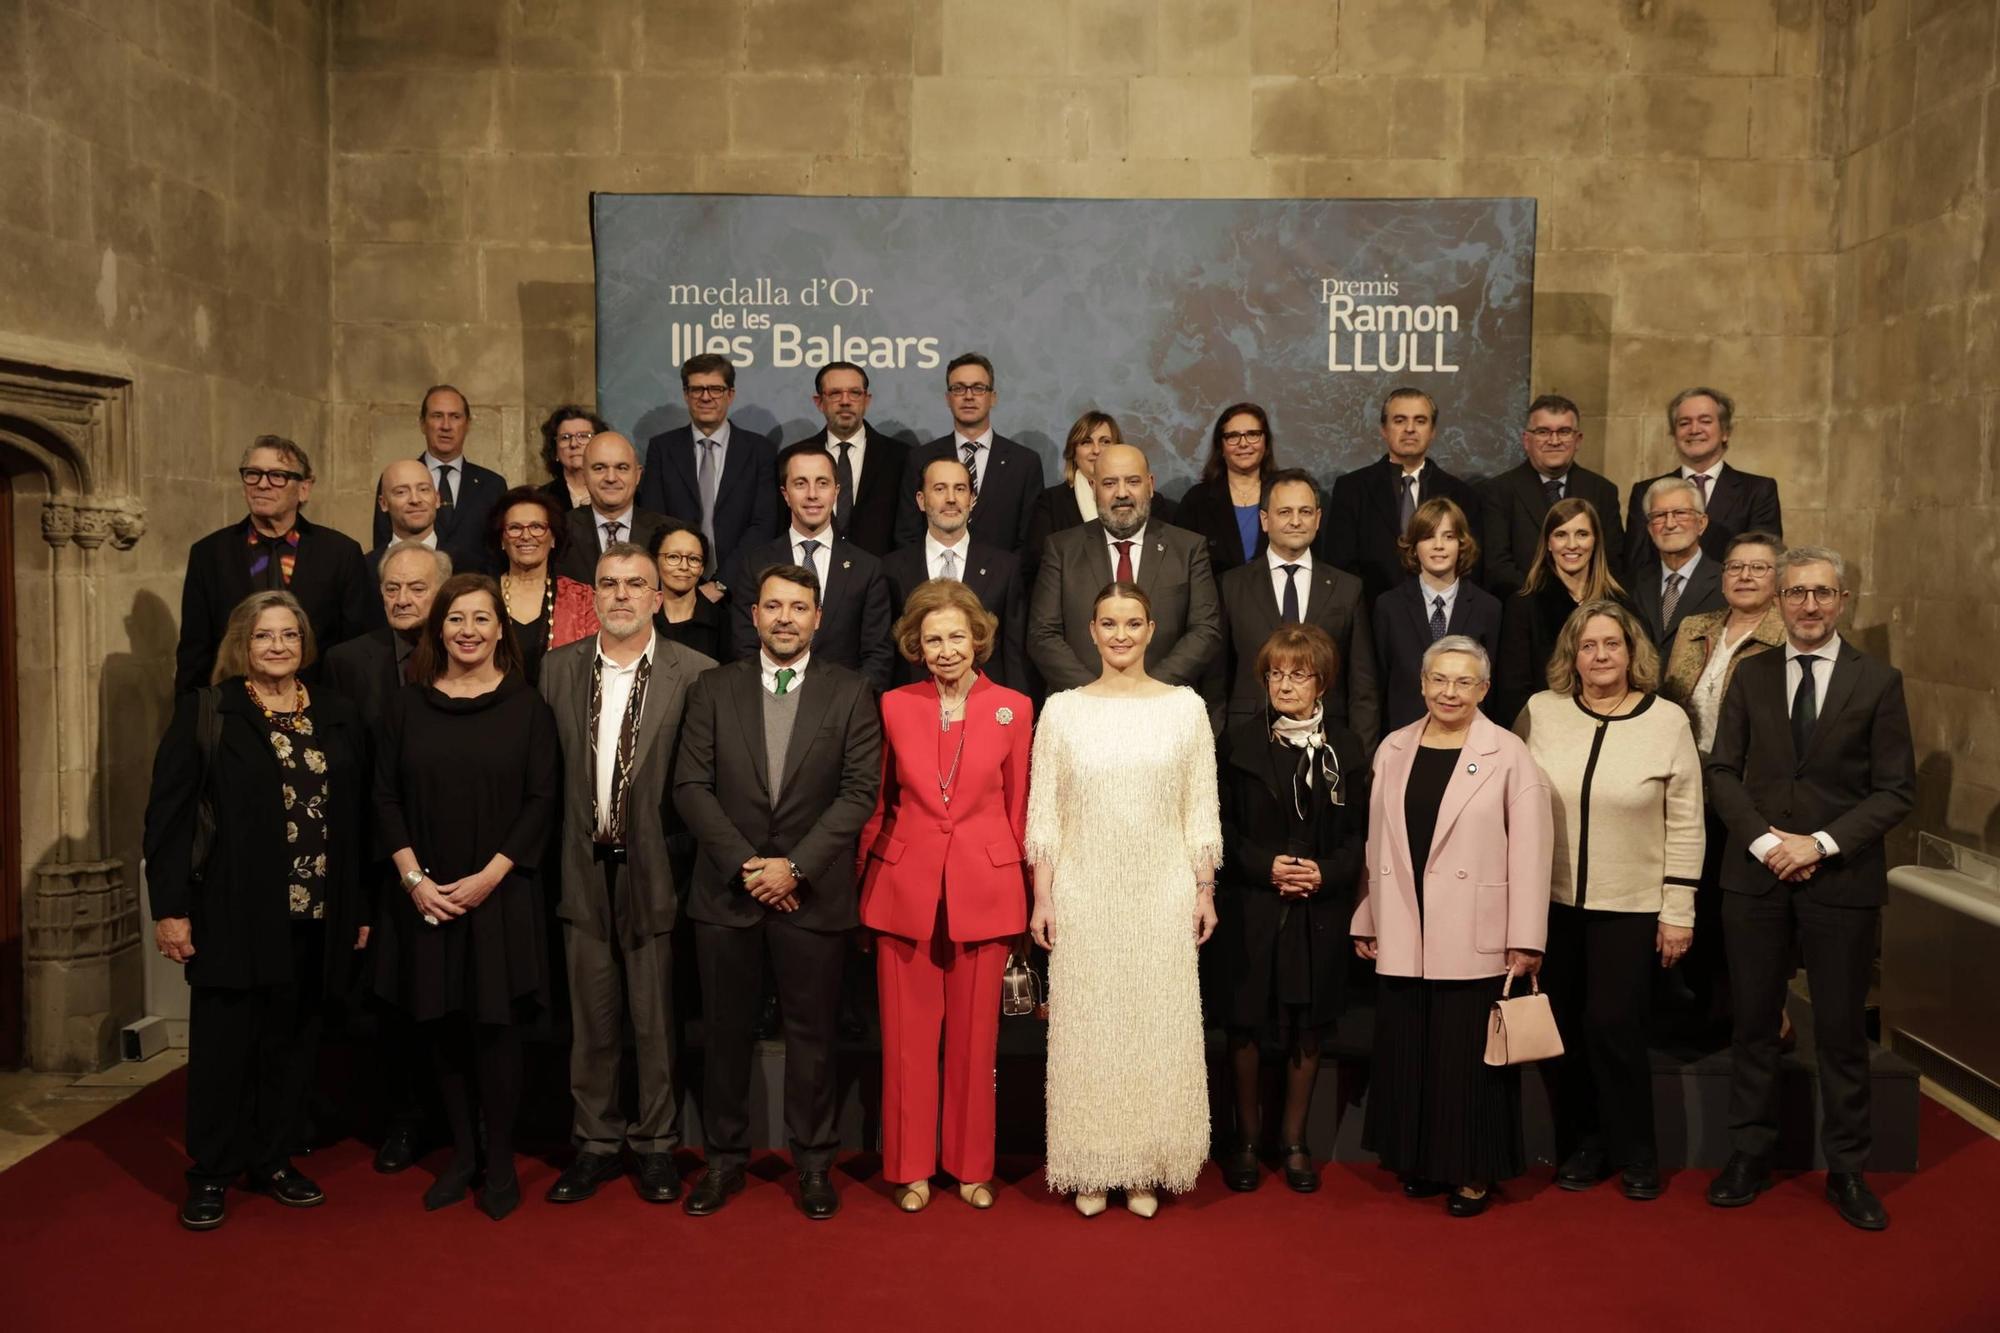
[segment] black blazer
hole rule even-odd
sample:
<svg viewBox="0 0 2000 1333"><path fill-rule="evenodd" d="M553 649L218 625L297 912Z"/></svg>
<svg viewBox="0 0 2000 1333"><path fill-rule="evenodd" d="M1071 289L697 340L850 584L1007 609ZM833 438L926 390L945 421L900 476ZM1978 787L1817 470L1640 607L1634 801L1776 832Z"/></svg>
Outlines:
<svg viewBox="0 0 2000 1333"><path fill-rule="evenodd" d="M272 752L261 713L252 706L241 676L219 682L217 706L222 728L204 778L218 822L206 868L191 865L194 830L204 776L198 741L199 691L182 692L155 758L143 843L153 918L189 917L195 954L184 967L188 984L237 990L280 985L293 980L292 926L284 886L291 862L281 791L283 773ZM353 706L330 688L311 690L312 745L326 757L329 781L324 988L328 994L344 991L354 972L358 928L371 918L362 886L371 763L369 736Z"/></svg>
<svg viewBox="0 0 2000 1333"><path fill-rule="evenodd" d="M816 931L842 931L858 925L855 867L857 838L874 809L881 778L881 727L873 690L863 677L813 653L798 688L799 704L776 803L772 802L759 660L739 661L704 672L690 688L684 709L673 800L701 849L684 909L694 921L723 926L755 926L771 912L741 887L741 866L755 856L785 856L797 863L806 884L797 894L799 909L784 916L788 925Z"/></svg>
<svg viewBox="0 0 2000 1333"><path fill-rule="evenodd" d="M1720 563L1733 536L1746 531L1765 530L1782 537L1782 512L1776 479L1741 471L1725 461L1705 504L1709 522L1700 540L1704 553ZM1626 523L1626 568L1634 577L1647 565L1659 563L1648 534L1644 500L1647 489L1663 477L1680 475L1679 467L1670 472L1636 482L1630 493Z"/></svg>
<svg viewBox="0 0 2000 1333"><path fill-rule="evenodd" d="M1579 605L1558 577L1549 575L1535 593L1511 595L1503 602L1500 653L1494 668L1494 681L1486 710L1500 725L1510 727L1531 696L1547 688L1547 668L1563 626ZM1647 622L1628 595L1613 595L1613 599Z"/></svg>
<svg viewBox="0 0 2000 1333"><path fill-rule="evenodd" d="M180 694L207 685L230 613L252 591L247 542L248 517L199 539L190 549L183 583L179 640L176 651L175 691ZM379 610L380 597L358 544L338 530L313 524L302 513L295 522L301 538L289 590L301 603L321 652L371 628L370 602ZM309 682L318 678L317 665L303 673Z"/></svg>
<svg viewBox="0 0 2000 1333"><path fill-rule="evenodd" d="M1425 715L1420 686L1422 656L1432 642L1421 580L1412 578L1378 598L1372 610L1372 624L1383 703L1382 731L1385 735ZM1501 653L1502 605L1495 597L1463 577L1459 580L1446 633L1471 637L1482 645L1496 673ZM1497 718L1496 702L1490 693L1481 710Z"/></svg>
<svg viewBox="0 0 2000 1333"><path fill-rule="evenodd" d="M571 510L565 517L565 542L556 559L556 573L588 587L594 587L597 561L602 547L596 511L590 506ZM698 525L637 506L627 515L631 530L622 538L650 551L661 531L698 530Z"/></svg>
<svg viewBox="0 0 2000 1333"><path fill-rule="evenodd" d="M1226 476L1216 480L1197 483L1181 497L1173 521L1175 525L1197 533L1207 539L1212 572L1219 580L1226 572L1254 559L1266 549L1269 541L1260 530L1252 550L1244 549Z"/></svg>
<svg viewBox="0 0 2000 1333"><path fill-rule="evenodd" d="M978 498L970 520L972 534L1001 549L1018 552L1025 544L1035 501L1044 485L1041 458L1034 450L995 432L984 460L984 473L979 479ZM920 542L927 524L914 502L924 467L938 457L959 457L954 435L949 434L909 450L902 493L911 500L895 512L895 546Z"/></svg>
<svg viewBox="0 0 2000 1333"><path fill-rule="evenodd" d="M1305 622L1327 631L1340 653L1342 680L1326 694L1326 714L1342 727L1352 731L1371 754L1381 734L1376 648L1370 621L1362 602L1362 587L1358 577L1317 561L1309 577L1299 580ZM1268 690L1254 670L1257 653L1283 619L1266 558L1260 555L1256 560L1232 570L1218 579L1218 593L1223 607L1229 686L1227 711L1229 718L1262 717L1268 709Z"/></svg>
<svg viewBox="0 0 2000 1333"><path fill-rule="evenodd" d="M1079 526L1085 522L1072 487L1069 482L1059 482L1044 489L1036 498L1031 510L1027 535L1019 552L1024 586L1033 588L1046 540L1055 533ZM1179 505L1162 495L1154 494L1148 520L1180 525L1178 521Z"/></svg>
<svg viewBox="0 0 2000 1333"><path fill-rule="evenodd" d="M492 510L509 487L503 475L473 463L462 454L457 462L456 491L453 506L439 509L436 524L440 546L453 560L454 572L493 572L503 567L501 555L493 548L490 532ZM378 508L372 526L372 545L379 549L391 544L392 536L389 516Z"/></svg>
<svg viewBox="0 0 2000 1333"><path fill-rule="evenodd" d="M1720 882L1725 891L1764 897L1779 885L1777 878L1748 852L1749 845L1773 827L1796 834L1826 833L1840 849L1800 886L1810 899L1834 906L1879 907L1886 899L1886 861L1882 840L1913 808L1916 794L1915 763L1901 673L1842 640L1828 681L1825 668L1816 668L1822 703L1806 754L1794 753L1785 666L1789 648L1762 653L1739 662L1725 694L1714 745L1705 763L1711 807L1727 830Z"/></svg>
<svg viewBox="0 0 2000 1333"><path fill-rule="evenodd" d="M1402 534L1397 486L1402 469L1386 456L1335 480L1315 548L1315 555L1361 577L1369 603L1412 576L1404 569L1397 543ZM1470 532L1479 533L1483 509L1477 492L1471 485L1443 470L1434 459L1428 459L1419 477L1418 504L1434 498L1450 498L1465 512ZM1482 582L1478 565L1470 575L1473 582Z"/></svg>
<svg viewBox="0 0 2000 1333"><path fill-rule="evenodd" d="M1025 646L1028 592L1022 583L1017 556L972 538L964 544L960 576L1000 624L992 654L982 671L999 684L1026 694L1030 690L1029 667ZM899 621L912 590L929 578L923 542L891 552L881 563L888 588L892 623ZM898 650L894 656L893 684L898 686L926 678L923 666L906 661Z"/></svg>
<svg viewBox="0 0 2000 1333"><path fill-rule="evenodd" d="M1641 569L1630 588L1631 602L1661 653L1663 664L1670 651L1680 624L1689 615L1725 609L1727 604L1723 594L1720 560L1704 551L1682 590L1671 621L1662 622L1661 568L1657 560L1648 568Z"/></svg>
<svg viewBox="0 0 2000 1333"><path fill-rule="evenodd" d="M693 612L688 620L675 623L666 620L664 611L656 614L654 623L657 631L666 639L680 644L719 662L733 660L731 636L729 632L729 610L726 602L712 602L704 595L697 593L693 601Z"/></svg>
<svg viewBox="0 0 2000 1333"><path fill-rule="evenodd" d="M857 496L852 498L847 529L839 534L879 559L896 546L896 527L902 509L915 507L916 486L899 490L906 480L910 447L905 441L879 432L864 420L865 448ZM828 432L823 430L798 442L828 444ZM777 531L783 531L782 520Z"/></svg>
<svg viewBox="0 0 2000 1333"><path fill-rule="evenodd" d="M323 656L323 677L326 683L352 704L370 733L377 732L386 713L389 701L405 684L397 665L395 634L387 625L336 646Z"/></svg>
<svg viewBox="0 0 2000 1333"><path fill-rule="evenodd" d="M1507 598L1521 587L1541 541L1541 528L1550 507L1541 475L1526 461L1486 482L1482 488L1483 512L1478 532L1486 586L1496 597ZM1614 574L1622 579L1626 540L1620 517L1620 502L1614 482L1574 463L1565 477L1564 497L1588 500L1597 513L1607 556Z"/></svg>
<svg viewBox="0 0 2000 1333"><path fill-rule="evenodd" d="M836 537L829 556L829 576L821 594L821 621L812 643L812 662L830 662L860 673L879 691L890 687L894 657L889 589L879 560L850 542ZM767 566L795 562L788 534L740 553L736 566L725 581L729 589L731 656L757 662L760 644L750 615L757 596L756 573Z"/></svg>
<svg viewBox="0 0 2000 1333"><path fill-rule="evenodd" d="M769 438L750 430L732 418L728 445L717 490L712 574L724 568L742 547L767 540L781 532L786 515L780 504L775 470L776 444ZM645 446L642 478L636 499L638 508L682 521L685 526L700 529L701 507L692 426L684 425L652 437Z"/></svg>

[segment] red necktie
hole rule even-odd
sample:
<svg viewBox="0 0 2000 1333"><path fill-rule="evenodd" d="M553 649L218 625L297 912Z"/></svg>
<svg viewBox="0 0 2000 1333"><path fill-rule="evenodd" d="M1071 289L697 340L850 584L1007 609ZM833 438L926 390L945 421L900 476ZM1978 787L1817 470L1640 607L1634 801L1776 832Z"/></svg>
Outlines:
<svg viewBox="0 0 2000 1333"><path fill-rule="evenodd" d="M1114 579L1120 582L1132 582L1133 574L1130 556L1130 550L1133 544L1130 540L1113 542L1118 552Z"/></svg>

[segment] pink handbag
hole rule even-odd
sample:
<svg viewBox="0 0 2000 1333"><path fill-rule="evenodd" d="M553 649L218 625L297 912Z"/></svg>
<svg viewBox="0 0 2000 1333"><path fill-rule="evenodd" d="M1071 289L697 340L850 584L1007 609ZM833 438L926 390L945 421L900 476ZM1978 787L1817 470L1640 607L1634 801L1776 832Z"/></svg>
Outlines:
<svg viewBox="0 0 2000 1333"><path fill-rule="evenodd" d="M1564 1049L1548 998L1539 992L1538 982L1531 976L1531 992L1525 996L1508 998L1514 976L1511 972L1504 984L1501 998L1493 1003L1484 1059L1486 1066L1503 1066L1524 1064L1560 1056Z"/></svg>

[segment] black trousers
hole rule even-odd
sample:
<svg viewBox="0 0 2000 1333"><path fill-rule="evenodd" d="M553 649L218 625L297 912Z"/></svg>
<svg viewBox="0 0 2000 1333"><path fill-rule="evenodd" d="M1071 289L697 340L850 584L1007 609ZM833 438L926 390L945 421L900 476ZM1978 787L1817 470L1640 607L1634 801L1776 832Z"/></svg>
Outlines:
<svg viewBox="0 0 2000 1333"><path fill-rule="evenodd" d="M283 985L243 989L191 986L189 1026L187 1148L192 1163L186 1174L190 1185L226 1186L247 1172L268 1173L287 1166L292 1135L303 1110L317 1056L323 986L325 931L321 923L303 922L291 928L292 981Z"/></svg>
<svg viewBox="0 0 2000 1333"><path fill-rule="evenodd" d="M1558 1156L1565 1156L1586 1144L1600 1144L1612 1166L1656 1163L1657 1157L1649 1037L1656 957L1657 913L1601 911L1550 903L1546 954L1539 979L1551 1002L1566 1053L1544 1071L1550 1087Z"/></svg>
<svg viewBox="0 0 2000 1333"><path fill-rule="evenodd" d="M1813 1024L1822 1110L1821 1140L1829 1171L1861 1171L1872 1147L1869 1070L1865 1018L1866 995L1878 934L1880 908L1832 906L1813 900L1806 890L1781 883L1765 896L1725 893L1723 917L1734 1009L1730 1119L1734 1149L1768 1161L1778 1137L1780 1021L1795 961L1802 957L1812 997Z"/></svg>
<svg viewBox="0 0 2000 1333"><path fill-rule="evenodd" d="M819 932L794 927L773 914L754 926L732 927L696 922L696 941L704 1008L704 1089L702 1113L708 1168L739 1169L750 1155L748 1101L763 964L768 956L778 989L785 1051L784 1117L796 1165L800 1170L826 1170L838 1151L835 1063L837 1016L848 944L847 931Z"/></svg>

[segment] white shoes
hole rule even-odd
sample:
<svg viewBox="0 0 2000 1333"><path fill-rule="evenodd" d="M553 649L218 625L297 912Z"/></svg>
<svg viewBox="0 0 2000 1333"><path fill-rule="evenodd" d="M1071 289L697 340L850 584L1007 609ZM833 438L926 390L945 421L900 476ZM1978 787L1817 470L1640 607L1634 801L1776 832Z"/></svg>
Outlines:
<svg viewBox="0 0 2000 1333"><path fill-rule="evenodd" d="M1107 1205L1107 1194L1100 1191L1091 1193L1079 1192L1074 1197L1075 1208L1083 1217L1094 1217L1104 1212Z"/></svg>
<svg viewBox="0 0 2000 1333"><path fill-rule="evenodd" d="M1150 1219L1155 1216L1158 1206L1157 1196L1152 1189L1133 1188L1126 1191L1126 1205L1129 1211L1138 1217Z"/></svg>

